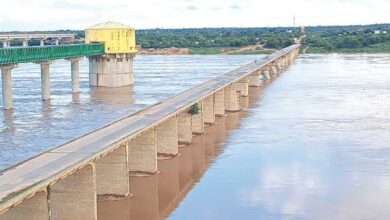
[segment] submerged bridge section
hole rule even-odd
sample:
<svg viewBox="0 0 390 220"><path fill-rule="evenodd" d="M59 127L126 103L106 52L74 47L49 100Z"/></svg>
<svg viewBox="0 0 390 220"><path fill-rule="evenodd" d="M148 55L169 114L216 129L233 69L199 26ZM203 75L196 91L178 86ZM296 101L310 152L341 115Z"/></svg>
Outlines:
<svg viewBox="0 0 390 220"><path fill-rule="evenodd" d="M129 179L133 175L152 175L158 172L157 167L157 160L159 156L170 157L178 155L179 144L191 144L193 134L203 134L205 124L215 124L215 117L224 117L226 111L241 111L240 100L242 96L248 96L250 86L262 86L263 82L271 79L279 75L293 63L294 59L298 56L300 45L296 44L279 51L261 60L257 60L230 72L192 88L164 101L69 142L52 150L46 152L4 171L0 175L0 220L11 219L52 219L97 220L97 198L125 197L130 195Z"/></svg>

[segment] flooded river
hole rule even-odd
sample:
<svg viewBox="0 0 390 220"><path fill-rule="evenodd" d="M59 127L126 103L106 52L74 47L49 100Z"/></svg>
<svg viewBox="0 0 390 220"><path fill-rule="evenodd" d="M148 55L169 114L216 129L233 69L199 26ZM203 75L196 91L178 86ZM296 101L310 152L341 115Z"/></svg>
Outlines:
<svg viewBox="0 0 390 220"><path fill-rule="evenodd" d="M243 100L245 110L218 118L216 125L206 127L206 134L195 137L192 145L180 148L180 157L158 161L159 174L147 177L132 177L130 184L132 198L115 201L100 201L98 205L99 220L195 219L223 220L228 219L390 219L390 55L301 55L292 67L263 89L251 89L249 97ZM124 92L119 90L112 95L107 95L102 91L89 89L84 75L82 92L79 97L71 97L69 81L61 82L68 87L57 88L53 85L53 99L50 105L39 102L39 90L30 89L40 87L22 75L22 66L15 80L14 92L22 90L15 100L16 110L4 115L0 154L3 167L11 163L9 158L21 159L32 153L31 149L40 144L51 147L57 138L59 142L85 131L147 105L242 64L253 60L254 56L156 56L137 58L139 76L135 86ZM29 73L39 80L38 66L35 73ZM66 124L64 131L57 129L60 124ZM48 138L41 141L38 134ZM31 115L24 101L31 107ZM77 115L73 121L67 117ZM37 125L28 125L36 121Z"/></svg>

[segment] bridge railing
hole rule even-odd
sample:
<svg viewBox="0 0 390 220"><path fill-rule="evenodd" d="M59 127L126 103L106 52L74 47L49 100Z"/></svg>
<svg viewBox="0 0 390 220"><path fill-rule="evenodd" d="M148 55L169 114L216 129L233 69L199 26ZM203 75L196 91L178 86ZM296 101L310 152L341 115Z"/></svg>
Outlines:
<svg viewBox="0 0 390 220"><path fill-rule="evenodd" d="M36 62L48 60L63 59L86 56L92 56L97 55L104 54L104 43L91 43L89 44L71 44L50 46L24 47L0 48L0 65L3 65L17 63L21 63Z"/></svg>

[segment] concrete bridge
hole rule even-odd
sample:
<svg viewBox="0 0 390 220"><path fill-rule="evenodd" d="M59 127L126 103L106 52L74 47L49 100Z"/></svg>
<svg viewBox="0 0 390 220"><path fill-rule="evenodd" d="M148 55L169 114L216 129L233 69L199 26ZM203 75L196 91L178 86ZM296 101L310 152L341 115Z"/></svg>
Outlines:
<svg viewBox="0 0 390 220"><path fill-rule="evenodd" d="M155 105L131 115L56 148L43 153L6 170L0 174L0 220L7 219L72 219L93 220L97 219L97 198L114 198L130 196L129 179L134 175L152 175L157 173L157 158L162 157L173 157L177 155L179 144L188 144L192 142L193 134L203 134L205 125L215 123L215 117L223 117L226 111L241 111L240 100L242 96L248 96L250 86L260 87L265 80L270 80L283 72L292 63L299 53L300 45L294 44L275 53L261 60L257 60L209 81L192 88Z"/></svg>
<svg viewBox="0 0 390 220"><path fill-rule="evenodd" d="M45 40L48 39L54 39L55 45L59 45L59 42L61 39L74 40L76 35L74 34L64 34L46 33L48 34L42 33L38 33L40 34L0 34L0 41L2 41L3 48L6 48L11 47L11 41L16 39L18 40L22 40L22 46L27 48L29 40L34 39L39 39L40 41L40 46L44 46L45 44Z"/></svg>

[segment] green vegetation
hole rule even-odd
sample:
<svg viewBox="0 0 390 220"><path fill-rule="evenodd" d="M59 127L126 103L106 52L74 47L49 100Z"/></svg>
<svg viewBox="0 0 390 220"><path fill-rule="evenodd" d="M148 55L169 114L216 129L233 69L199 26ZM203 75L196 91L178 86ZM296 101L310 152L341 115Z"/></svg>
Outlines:
<svg viewBox="0 0 390 220"><path fill-rule="evenodd" d="M189 111L187 112L191 115L195 115L199 114L200 109L198 103L193 104L192 107L191 105Z"/></svg>
<svg viewBox="0 0 390 220"><path fill-rule="evenodd" d="M167 48L171 47L192 48L192 51L197 51L205 53L217 52L221 48L233 47L235 48L252 45L263 44L268 48L282 48L293 43L293 38L298 36L298 34L293 32L289 33L289 29L283 28L204 28L202 29L163 29L141 30L137 30L137 43L141 45L144 48Z"/></svg>
<svg viewBox="0 0 390 220"><path fill-rule="evenodd" d="M172 47L185 48L189 48L190 54L216 54L220 53L235 54L255 54L270 53L274 49L279 49L287 46L293 43L294 39L301 36L298 28L284 27L276 28L211 28L189 29L159 29L137 30L136 35L138 44L145 48L168 48ZM307 48L307 53L330 53L334 52L345 53L379 53L390 52L390 24L373 24L375 25L329 26L320 26L306 27L305 33L306 37L303 43L303 48ZM84 31L60 30L55 33L76 33L78 37L78 41L82 41L84 37ZM30 41L30 45L38 45L39 41ZM11 45L19 45L22 43L15 40ZM254 48L249 46L255 46Z"/></svg>

